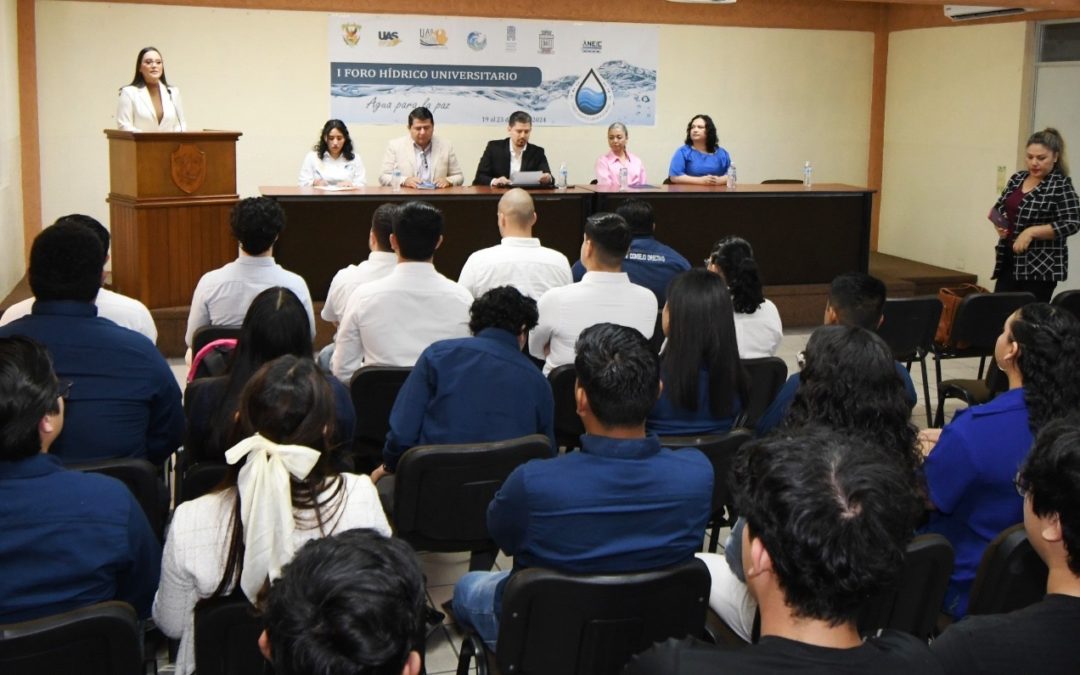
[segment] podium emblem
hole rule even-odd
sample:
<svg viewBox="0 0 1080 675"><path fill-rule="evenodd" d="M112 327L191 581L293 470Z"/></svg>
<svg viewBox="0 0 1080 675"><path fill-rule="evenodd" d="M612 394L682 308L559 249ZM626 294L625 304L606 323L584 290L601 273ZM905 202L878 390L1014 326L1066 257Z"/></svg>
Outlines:
<svg viewBox="0 0 1080 675"><path fill-rule="evenodd" d="M205 153L195 145L185 143L178 146L171 156L171 175L174 183L179 189L188 194L192 194L201 188L205 180L207 164Z"/></svg>

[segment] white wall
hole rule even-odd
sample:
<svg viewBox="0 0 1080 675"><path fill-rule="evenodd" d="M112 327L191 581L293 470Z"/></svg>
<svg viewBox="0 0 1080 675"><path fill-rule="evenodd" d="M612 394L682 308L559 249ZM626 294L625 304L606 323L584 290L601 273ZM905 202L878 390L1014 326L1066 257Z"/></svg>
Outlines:
<svg viewBox="0 0 1080 675"><path fill-rule="evenodd" d="M989 286L997 236L986 216L999 193L997 167L1006 166L1009 174L1018 168L1018 137L1028 115L1024 76L1027 24L1017 23L924 29L891 33L889 42L882 198L879 251L977 274L981 284Z"/></svg>
<svg viewBox="0 0 1080 675"><path fill-rule="evenodd" d="M0 7L0 239L3 243L0 247L0 300L9 293L25 272L21 178L21 168L17 38L17 23L16 0L2 0Z"/></svg>
<svg viewBox="0 0 1080 675"><path fill-rule="evenodd" d="M238 129L244 133L238 144L238 187L243 196L256 193L259 185L293 185L304 153L314 143L329 110L325 13L239 10L170 6L39 0L36 5L41 144L43 223L69 212L81 210L107 222L108 165L104 128L115 126L116 89L131 80L137 50L150 43L162 50L169 81L182 89L186 116L192 128ZM659 183L693 113L707 112L717 121L722 144L731 152L743 183L774 177L799 177L804 160L814 162L816 181L865 184L868 148L873 40L868 32L661 26L658 126L631 129L630 149L644 158L652 182ZM568 161L571 182L588 182L596 156L607 151L605 130L593 127L534 129L533 140L544 147L552 164ZM486 140L504 135L504 128L437 124L437 133L452 140L470 181ZM350 130L370 177L377 172L386 141L405 132L404 118L400 127L352 126ZM716 66L730 54L737 66Z"/></svg>

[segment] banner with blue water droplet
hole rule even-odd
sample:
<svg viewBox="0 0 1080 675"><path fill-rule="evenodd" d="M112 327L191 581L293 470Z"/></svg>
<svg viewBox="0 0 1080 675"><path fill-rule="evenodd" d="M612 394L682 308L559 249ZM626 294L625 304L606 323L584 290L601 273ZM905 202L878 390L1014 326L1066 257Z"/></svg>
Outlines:
<svg viewBox="0 0 1080 675"><path fill-rule="evenodd" d="M453 17L392 16L349 14L329 16L330 115L351 123L402 125L411 109L422 105L432 110L437 122L505 126L508 115L515 110L529 111L538 125L606 125L618 120L629 125L655 125L658 52L658 31L654 25Z"/></svg>

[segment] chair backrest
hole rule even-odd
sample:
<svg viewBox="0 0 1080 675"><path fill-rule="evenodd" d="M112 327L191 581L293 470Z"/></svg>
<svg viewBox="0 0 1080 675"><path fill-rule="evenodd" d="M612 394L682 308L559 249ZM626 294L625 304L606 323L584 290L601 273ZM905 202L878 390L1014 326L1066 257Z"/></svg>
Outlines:
<svg viewBox="0 0 1080 675"><path fill-rule="evenodd" d="M576 402L574 392L576 377L575 369L573 364L566 364L552 369L548 374L548 379L552 389L554 404L554 425L556 442L560 447L575 448L580 445L580 436L585 433L584 426L576 411Z"/></svg>
<svg viewBox="0 0 1080 675"><path fill-rule="evenodd" d="M142 635L135 611L126 603L112 601L97 604L56 615L14 624L0 625L0 673L7 675L40 675L66 673L77 673L81 675L140 675L142 671Z"/></svg>
<svg viewBox="0 0 1080 675"><path fill-rule="evenodd" d="M1025 305L1036 301L1034 295L1026 292L1011 292L1007 293L973 293L962 299L957 311L951 335L951 343L955 344L964 343L970 345L964 350L974 355L992 355L997 337L1001 334L1005 320L1015 311Z"/></svg>
<svg viewBox="0 0 1080 675"><path fill-rule="evenodd" d="M632 656L665 639L703 635L711 578L704 563L695 558L683 564L656 571L609 575L569 575L543 569L525 569L511 576L504 592L496 658L501 672L522 675L613 675L620 672Z"/></svg>
<svg viewBox="0 0 1080 675"><path fill-rule="evenodd" d="M389 429L389 417L398 393L412 369L408 367L380 366L362 366L353 376L350 382L351 396L356 414L356 427L354 435L354 444L363 443L378 445L381 449Z"/></svg>
<svg viewBox="0 0 1080 675"><path fill-rule="evenodd" d="M742 427L753 428L757 423L773 401L787 379L788 372L786 363L780 357L766 357L754 359L743 359L741 363L749 380L750 385L749 400L747 405L739 419L738 426Z"/></svg>
<svg viewBox="0 0 1080 675"><path fill-rule="evenodd" d="M968 613L973 615L1005 613L1025 607L1041 600L1045 596L1048 568L1031 546L1022 523L1003 530L987 547L980 562L969 598Z"/></svg>
<svg viewBox="0 0 1080 675"><path fill-rule="evenodd" d="M157 467L146 460L126 458L93 461L66 465L68 469L107 475L123 482L128 488L140 505L159 541L164 541L164 528L168 513L169 501L168 491L159 476Z"/></svg>
<svg viewBox="0 0 1080 675"><path fill-rule="evenodd" d="M223 375L228 372L231 354L235 349L238 341L234 338L224 338L211 341L194 353L187 375L187 380L189 384L197 379Z"/></svg>
<svg viewBox="0 0 1080 675"><path fill-rule="evenodd" d="M209 343L217 340L226 339L239 339L242 326L232 325L224 326L203 326L195 330L192 337L191 351L193 355L197 355Z"/></svg>
<svg viewBox="0 0 1080 675"><path fill-rule="evenodd" d="M883 320L877 331L890 348L897 361L909 361L930 350L943 307L938 297L929 295L907 298L890 298L886 300L883 312Z"/></svg>
<svg viewBox="0 0 1080 675"><path fill-rule="evenodd" d="M204 601L195 609L194 624L194 647L196 672L200 675L262 675L267 664L258 647L258 640L264 626L249 602L243 597L222 597Z"/></svg>
<svg viewBox="0 0 1080 675"><path fill-rule="evenodd" d="M1078 318L1080 318L1080 290L1075 289L1071 290L1063 291L1055 296L1052 301L1053 305L1059 306L1073 313Z"/></svg>
<svg viewBox="0 0 1080 675"><path fill-rule="evenodd" d="M878 594L865 604L859 614L857 624L861 635L871 635L882 629L892 629L905 632L926 641L934 630L954 564L954 551L948 540L938 534L923 534L915 537L907 546L903 568L894 585Z"/></svg>
<svg viewBox="0 0 1080 675"><path fill-rule="evenodd" d="M419 446L407 450L399 461L395 479L393 520L396 534L419 550L440 551L479 551L493 548L487 528L486 514L489 503L510 473L518 466L532 459L550 458L553 454L549 438L541 433L493 443Z"/></svg>
<svg viewBox="0 0 1080 675"><path fill-rule="evenodd" d="M184 469L182 476L178 482L178 489L176 497L176 505L192 500L208 493L215 487L222 482L229 470L228 463L213 461L200 461Z"/></svg>
<svg viewBox="0 0 1080 675"><path fill-rule="evenodd" d="M714 520L727 509L727 521L734 522L734 509L731 486L729 480L732 461L739 448L746 442L753 438L753 433L747 429L735 429L725 434L691 437L660 437L661 446L673 449L695 448L704 453L712 465L714 473L714 483L712 507Z"/></svg>

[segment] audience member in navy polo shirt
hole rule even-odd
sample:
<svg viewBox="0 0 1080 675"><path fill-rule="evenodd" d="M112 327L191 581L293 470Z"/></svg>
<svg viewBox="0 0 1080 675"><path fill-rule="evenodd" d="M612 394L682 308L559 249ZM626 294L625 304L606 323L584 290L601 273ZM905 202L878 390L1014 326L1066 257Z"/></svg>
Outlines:
<svg viewBox="0 0 1080 675"><path fill-rule="evenodd" d="M58 376L73 382L66 414L66 432L54 445L51 452L66 463L111 458L145 458L159 465L179 447L184 433L184 418L178 381L150 339L98 316L94 301L100 287L105 256L100 240L86 227L60 222L43 230L32 244L29 268L29 282L36 299L31 314L0 328L0 336L25 335L43 343L50 352Z"/></svg>
<svg viewBox="0 0 1080 675"><path fill-rule="evenodd" d="M886 298L886 287L880 280L865 273L849 272L838 276L832 280L824 315L824 325L835 325L854 326L875 332L883 319L883 310ZM801 378L799 373L794 373L787 381L757 424L756 432L760 437L781 424L800 385ZM917 402L917 395L909 373L903 365L896 361L896 371L904 385L910 406L914 407Z"/></svg>
<svg viewBox="0 0 1080 675"><path fill-rule="evenodd" d="M437 341L423 351L399 393L389 419L390 427L383 453L384 465L371 474L377 482L389 473L393 473L402 454L411 447L420 445L499 441L539 433L549 436L554 449L553 397L549 383L536 366L521 350L529 330L536 326L538 318L536 303L511 286L502 286L489 291L471 305L469 327L473 337ZM381 481L378 486L382 495L390 495L393 481Z"/></svg>
<svg viewBox="0 0 1080 675"><path fill-rule="evenodd" d="M672 278L681 272L690 269L691 265L686 258L670 247L658 241L654 235L655 225L653 208L650 203L641 199L631 198L622 203L615 211L630 225L633 240L623 262L622 268L628 275L631 282L649 289L657 298L658 306L662 307L665 303L667 287ZM575 283L580 281L587 270L579 259L572 267L573 279Z"/></svg>
<svg viewBox="0 0 1080 675"><path fill-rule="evenodd" d="M645 418L660 393L659 359L641 333L631 328L603 322L583 330L576 344L576 405L585 430L581 450L550 459L531 461L513 470L489 506L487 524L492 538L514 561L514 571L530 567L543 567L569 573L621 573L662 568L689 560L700 547L711 508L713 473L707 458L695 449L673 451L661 447L659 437L646 433ZM454 588L453 611L459 621L474 628L490 647L495 648L502 591L512 571L467 573Z"/></svg>
<svg viewBox="0 0 1080 675"><path fill-rule="evenodd" d="M120 600L131 604L142 618L148 616L159 578L161 548L140 506L123 483L106 476L65 470L58 459L47 453L65 427L64 397L68 384L55 378L46 348L25 337L0 337L0 521L4 533L0 538L0 624L29 620L64 612L103 601Z"/></svg>

